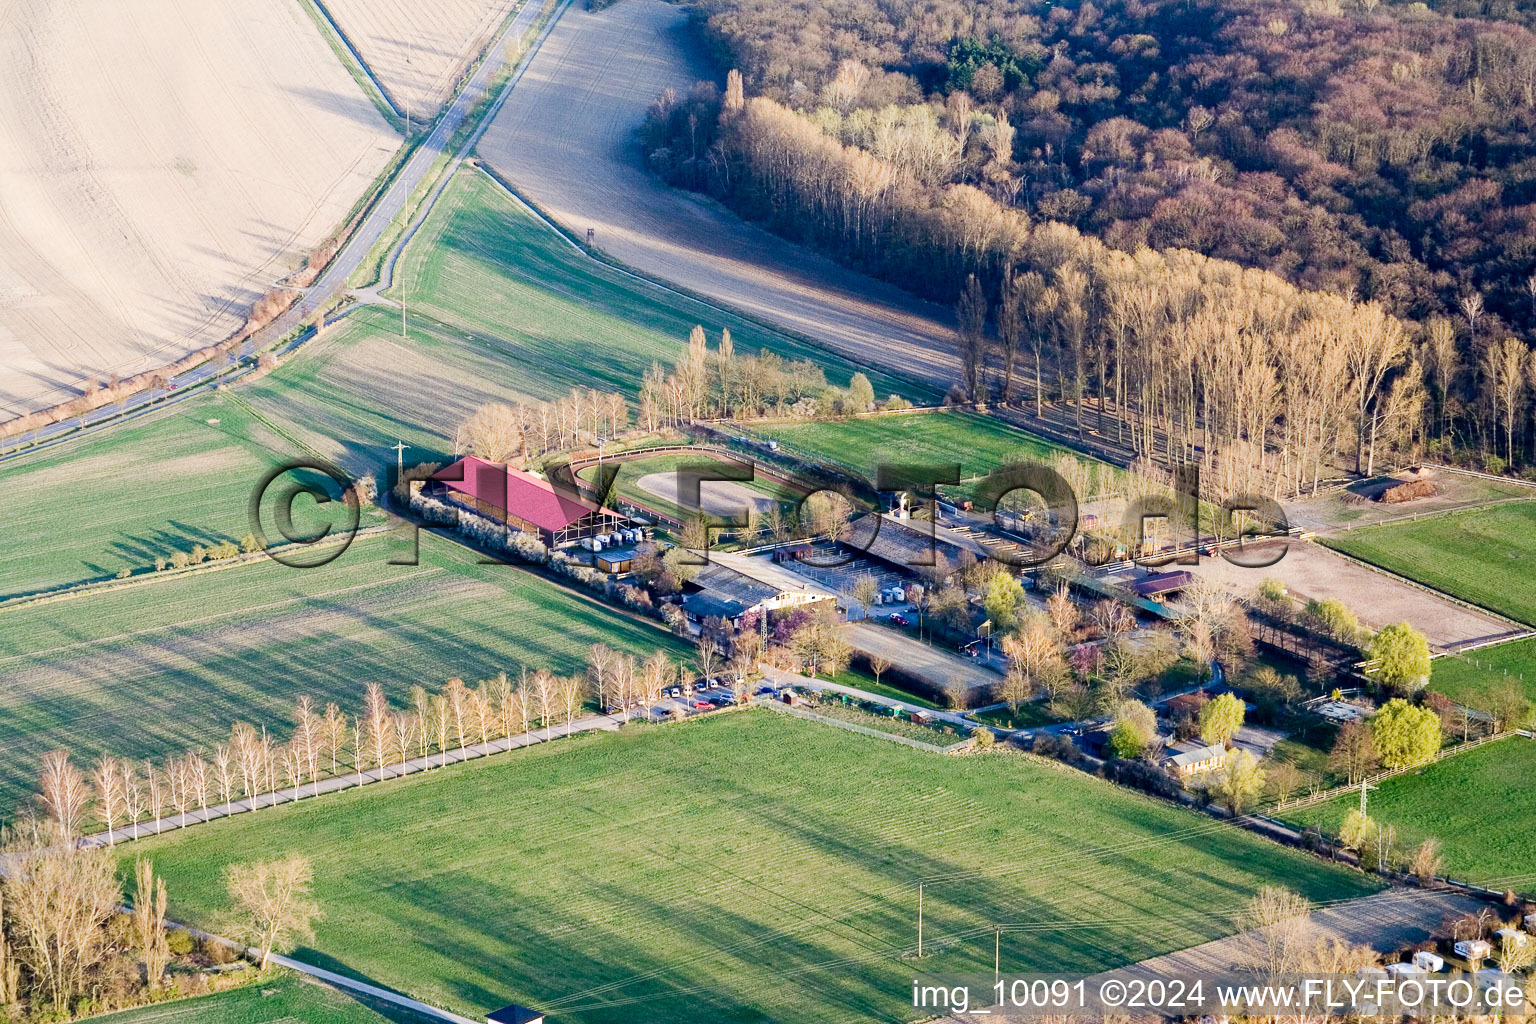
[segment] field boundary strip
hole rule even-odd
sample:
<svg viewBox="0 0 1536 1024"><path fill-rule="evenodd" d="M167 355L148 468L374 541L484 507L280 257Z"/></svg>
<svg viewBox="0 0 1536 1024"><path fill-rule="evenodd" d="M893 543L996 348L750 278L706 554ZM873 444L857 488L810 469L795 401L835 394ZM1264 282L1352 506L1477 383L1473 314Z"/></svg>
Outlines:
<svg viewBox="0 0 1536 1024"><path fill-rule="evenodd" d="M395 131L401 130L397 122L404 119L400 107L363 57L322 0L299 0L328 39L333 50L355 80L360 76L372 85L369 98Z"/></svg>

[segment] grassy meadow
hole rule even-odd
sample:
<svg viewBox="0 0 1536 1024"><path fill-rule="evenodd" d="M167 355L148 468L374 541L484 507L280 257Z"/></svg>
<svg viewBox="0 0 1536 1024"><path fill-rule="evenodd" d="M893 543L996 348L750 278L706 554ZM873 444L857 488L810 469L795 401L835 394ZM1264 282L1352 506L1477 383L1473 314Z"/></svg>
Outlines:
<svg viewBox="0 0 1536 1024"><path fill-rule="evenodd" d="M589 645L599 642L643 655L661 647L682 658L684 649L673 636L645 621L626 617L515 567L478 564L474 553L424 534L419 566L386 564L407 549L381 537L359 539L346 554L326 567L299 571L269 561L172 578L73 599L0 610L0 763L0 815L31 790L40 754L61 747L85 763L101 752L138 757L176 753L224 738L234 721L246 720L286 735L297 696L308 694L322 706L331 699L354 712L366 682L378 682L398 702L416 682L435 687L454 675L472 683L526 665L568 674L582 668Z"/></svg>
<svg viewBox="0 0 1536 1024"><path fill-rule="evenodd" d="M8 464L0 474L6 482L5 532L0 539L0 598L33 593L64 585L113 576L122 569L151 569L157 554L168 558L175 550L239 539L251 529L247 502L264 473L281 461L305 454L224 393L212 393L98 434Z"/></svg>
<svg viewBox="0 0 1536 1024"><path fill-rule="evenodd" d="M1048 463L1061 453L1073 454L1066 448L982 414L966 411L950 411L882 415L835 421L797 422L753 422L752 429L757 433L780 442L790 453L799 452L856 470L873 480L878 463L926 465L961 464L961 481L973 481L1018 456ZM1078 456L1083 465L1096 467L1095 474L1114 471L1086 456ZM958 490L968 494L972 488L963 483ZM1079 494L1080 501L1092 495Z"/></svg>
<svg viewBox="0 0 1536 1024"><path fill-rule="evenodd" d="M1523 691L1527 699L1536 704L1536 637L1479 649L1464 655L1453 655L1433 659L1429 688L1468 706L1478 708L1486 707L1488 698L1495 690L1513 684Z"/></svg>
<svg viewBox="0 0 1536 1024"><path fill-rule="evenodd" d="M1536 625L1536 502L1519 502L1407 521L1366 527L1322 538L1323 544L1461 599L1528 624Z"/></svg>
<svg viewBox="0 0 1536 1024"><path fill-rule="evenodd" d="M473 1016L509 1001L527 1002L566 1022L899 1020L909 1017L918 879L925 881L926 971L991 971L994 924L1028 925L1002 938L1003 969L1094 970L1218 937L1255 888L1274 881L1321 901L1364 894L1372 883L1217 822L1084 777L1004 756L947 757L758 709L571 740L145 841L123 856L149 853L168 880L174 917L209 922L225 903L221 873L227 863L301 852L314 861L316 896L327 912L312 946L295 954Z"/></svg>
<svg viewBox="0 0 1536 1024"><path fill-rule="evenodd" d="M392 1005L365 1003L351 996L292 974L285 974L253 985L201 997L153 1005L91 1018L95 1024L435 1024L435 1020Z"/></svg>
<svg viewBox="0 0 1536 1024"><path fill-rule="evenodd" d="M1499 880L1515 875L1529 876L1536 872L1536 796L1528 782L1536 773L1536 742L1515 736L1442 760L1419 771L1387 779L1369 795L1368 814L1380 824L1396 826L1400 852L1406 854L1427 837L1440 841L1447 870L1452 876L1499 888ZM1284 813L1288 820L1305 825L1315 825L1335 835L1348 810L1359 807L1359 794L1350 794L1322 804Z"/></svg>

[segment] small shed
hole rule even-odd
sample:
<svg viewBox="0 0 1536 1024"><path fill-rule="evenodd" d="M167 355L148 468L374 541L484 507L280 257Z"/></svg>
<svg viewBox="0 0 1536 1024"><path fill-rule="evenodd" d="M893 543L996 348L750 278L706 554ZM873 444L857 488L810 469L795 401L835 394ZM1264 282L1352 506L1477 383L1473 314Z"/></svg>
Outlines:
<svg viewBox="0 0 1536 1024"><path fill-rule="evenodd" d="M601 572L613 574L619 574L629 572L632 568L632 564L637 552L637 547L630 545L596 552L593 559L594 567Z"/></svg>
<svg viewBox="0 0 1536 1024"><path fill-rule="evenodd" d="M489 1024L543 1024L545 1017L544 1013L514 1004L495 1011L487 1015L486 1019Z"/></svg>
<svg viewBox="0 0 1536 1024"><path fill-rule="evenodd" d="M1444 959L1430 951L1419 951L1412 956L1412 963L1427 973L1435 973L1444 970Z"/></svg>

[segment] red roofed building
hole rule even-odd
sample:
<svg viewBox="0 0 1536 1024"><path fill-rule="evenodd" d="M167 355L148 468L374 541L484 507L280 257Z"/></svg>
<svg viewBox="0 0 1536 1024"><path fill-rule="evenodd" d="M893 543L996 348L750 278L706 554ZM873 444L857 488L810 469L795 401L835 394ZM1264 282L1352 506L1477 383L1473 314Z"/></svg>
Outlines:
<svg viewBox="0 0 1536 1024"><path fill-rule="evenodd" d="M467 456L434 474L430 485L433 496L462 505L482 515L506 523L509 527L538 536L551 548L567 545L582 539L612 532L628 525L626 517L577 495L559 490L547 479L529 472Z"/></svg>

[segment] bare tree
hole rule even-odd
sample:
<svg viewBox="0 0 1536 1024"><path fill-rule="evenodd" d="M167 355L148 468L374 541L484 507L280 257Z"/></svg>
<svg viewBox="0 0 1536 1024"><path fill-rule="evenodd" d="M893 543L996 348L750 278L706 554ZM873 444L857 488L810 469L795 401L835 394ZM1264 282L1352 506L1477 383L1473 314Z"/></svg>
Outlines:
<svg viewBox="0 0 1536 1024"><path fill-rule="evenodd" d="M380 770L382 779L382 770L387 759L390 735L390 714L387 701L379 684L370 682L365 688L364 719L367 738L367 759Z"/></svg>
<svg viewBox="0 0 1536 1024"><path fill-rule="evenodd" d="M460 750L466 746L466 718L468 711L468 690L461 678L454 677L447 680L444 693L453 718L454 727Z"/></svg>
<svg viewBox="0 0 1536 1024"><path fill-rule="evenodd" d="M1279 886L1265 886L1252 897L1236 923L1243 932L1244 955L1251 967L1271 977L1298 970L1316 936L1311 919L1311 905L1305 897Z"/></svg>
<svg viewBox="0 0 1536 1024"><path fill-rule="evenodd" d="M207 817L210 777L210 768L208 763L198 752L189 752L184 759L184 772L185 786L189 792L190 798L189 802L199 807L206 821Z"/></svg>
<svg viewBox="0 0 1536 1024"><path fill-rule="evenodd" d="M567 736L571 735L574 718L580 713L585 693L585 677L578 675L558 677L557 684L558 700L566 722Z"/></svg>
<svg viewBox="0 0 1536 1024"><path fill-rule="evenodd" d="M512 407L502 403L489 403L479 407L458 427L455 437L455 451L460 454L470 454L492 463L503 463L522 452L524 441L521 415Z"/></svg>
<svg viewBox="0 0 1536 1024"><path fill-rule="evenodd" d="M402 774L407 770L405 766L411 758L419 725L419 718L413 713L400 713L393 716L392 721L396 749L402 765Z"/></svg>
<svg viewBox="0 0 1536 1024"><path fill-rule="evenodd" d="M83 776L70 762L68 753L62 751L53 751L43 755L40 781L41 799L49 817L55 823L63 837L72 838L80 834L90 801L90 791Z"/></svg>
<svg viewBox="0 0 1536 1024"><path fill-rule="evenodd" d="M124 812L122 784L122 776L117 759L104 755L97 760L92 771L92 780L97 796L96 810L97 816L107 831L109 844L116 843L112 835L117 822Z"/></svg>
<svg viewBox="0 0 1536 1024"><path fill-rule="evenodd" d="M138 823L145 811L145 795L144 788L138 776L136 768L132 762L124 759L120 764L123 798L126 818L132 829L132 839L138 840Z"/></svg>
<svg viewBox="0 0 1536 1024"><path fill-rule="evenodd" d="M346 744L349 733L347 718L339 709L335 703L329 703L326 708L323 720L323 728L325 740L331 762L331 772L333 776L339 773L339 752Z"/></svg>
<svg viewBox="0 0 1536 1024"><path fill-rule="evenodd" d="M105 847L81 851L59 841L69 835L55 827L27 833L9 853L7 866L6 901L17 957L31 975L45 1004L57 1012L68 1014L76 997L83 992L89 973L113 953L107 923L118 912L122 895L116 874L116 855Z"/></svg>
<svg viewBox="0 0 1536 1024"><path fill-rule="evenodd" d="M324 915L312 896L313 870L309 858L293 854L278 860L228 866L225 875L226 886L234 907L226 926L229 935L256 948L259 954L258 967L265 971L273 952L288 952L300 941L313 939L313 922Z"/></svg>
<svg viewBox="0 0 1536 1024"><path fill-rule="evenodd" d="M229 804L233 794L236 768L233 762L229 746L225 744L217 744L214 749L213 770L221 804Z"/></svg>
<svg viewBox="0 0 1536 1024"><path fill-rule="evenodd" d="M154 875L152 864L148 859L140 858L135 861L135 888L131 917L134 944L145 967L146 982L151 992L158 990L170 958L165 926L167 891L164 879Z"/></svg>
<svg viewBox="0 0 1536 1024"><path fill-rule="evenodd" d="M538 669L532 677L532 694L537 717L545 731L545 740L552 738L551 730L557 701L556 681L553 675L545 669Z"/></svg>

